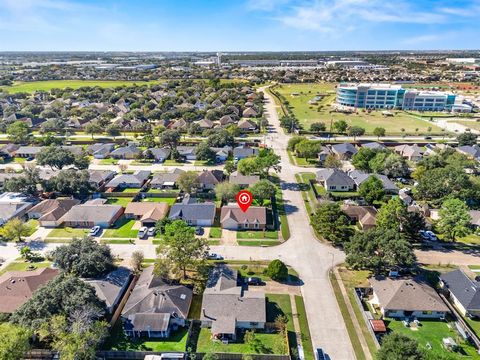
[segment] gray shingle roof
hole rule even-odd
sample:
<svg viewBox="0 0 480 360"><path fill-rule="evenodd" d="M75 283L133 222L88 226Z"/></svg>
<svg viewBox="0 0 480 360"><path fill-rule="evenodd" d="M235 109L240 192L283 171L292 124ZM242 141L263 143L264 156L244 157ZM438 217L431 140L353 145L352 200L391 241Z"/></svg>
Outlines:
<svg viewBox="0 0 480 360"><path fill-rule="evenodd" d="M470 279L461 269L439 275L441 280L449 290L462 305L467 311L472 310L480 310L480 283L476 281Z"/></svg>
<svg viewBox="0 0 480 360"><path fill-rule="evenodd" d="M347 175L344 171L337 169L322 169L317 172L317 178L319 181L323 181L327 183L327 185L334 185L339 186L344 185L352 188L356 185L352 178Z"/></svg>
<svg viewBox="0 0 480 360"><path fill-rule="evenodd" d="M210 220L213 221L215 214L216 207L214 203L183 203L172 205L169 215L169 219L182 219L186 221Z"/></svg>

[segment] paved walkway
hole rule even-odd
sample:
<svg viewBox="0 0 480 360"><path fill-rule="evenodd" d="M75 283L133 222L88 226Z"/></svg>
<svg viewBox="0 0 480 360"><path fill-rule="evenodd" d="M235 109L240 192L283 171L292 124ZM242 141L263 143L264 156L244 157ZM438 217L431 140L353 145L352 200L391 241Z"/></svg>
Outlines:
<svg viewBox="0 0 480 360"><path fill-rule="evenodd" d="M237 245L237 232L235 231L230 230L226 229L222 229L222 237L220 243L222 245L226 245L233 246Z"/></svg>

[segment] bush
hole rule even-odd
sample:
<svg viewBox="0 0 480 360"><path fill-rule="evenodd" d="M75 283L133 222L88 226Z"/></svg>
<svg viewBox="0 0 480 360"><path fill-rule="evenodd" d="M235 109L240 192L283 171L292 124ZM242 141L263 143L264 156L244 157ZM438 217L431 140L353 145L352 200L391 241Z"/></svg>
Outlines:
<svg viewBox="0 0 480 360"><path fill-rule="evenodd" d="M288 279L288 269L286 265L281 261L277 259L270 262L265 272L265 274L271 278L272 280L279 281L284 281Z"/></svg>

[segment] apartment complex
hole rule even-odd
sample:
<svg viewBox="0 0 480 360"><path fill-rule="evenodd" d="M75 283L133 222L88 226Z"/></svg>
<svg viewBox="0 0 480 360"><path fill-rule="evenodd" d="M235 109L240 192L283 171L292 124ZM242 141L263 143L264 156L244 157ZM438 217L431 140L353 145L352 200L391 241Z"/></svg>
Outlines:
<svg viewBox="0 0 480 360"><path fill-rule="evenodd" d="M397 109L427 111L438 111L451 110L455 105L456 95L448 92L432 91L424 91L413 89L404 89L401 85L389 84L348 84L344 83L337 86L337 104L350 107L372 109Z"/></svg>

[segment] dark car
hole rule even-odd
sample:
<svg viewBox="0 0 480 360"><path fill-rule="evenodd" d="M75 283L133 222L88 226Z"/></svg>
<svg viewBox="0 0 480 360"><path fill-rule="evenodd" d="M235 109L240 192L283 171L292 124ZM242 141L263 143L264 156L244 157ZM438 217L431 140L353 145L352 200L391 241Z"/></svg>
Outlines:
<svg viewBox="0 0 480 360"><path fill-rule="evenodd" d="M204 229L202 227L198 226L195 229L195 234L200 236L204 234Z"/></svg>
<svg viewBox="0 0 480 360"><path fill-rule="evenodd" d="M249 277L246 282L247 282L248 285L257 286L262 285L262 280L260 278L256 277Z"/></svg>
<svg viewBox="0 0 480 360"><path fill-rule="evenodd" d="M321 348L317 348L316 351L316 360L326 360L327 358L324 352Z"/></svg>

